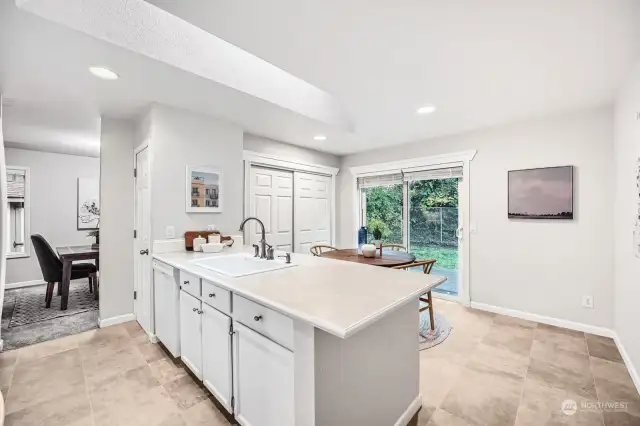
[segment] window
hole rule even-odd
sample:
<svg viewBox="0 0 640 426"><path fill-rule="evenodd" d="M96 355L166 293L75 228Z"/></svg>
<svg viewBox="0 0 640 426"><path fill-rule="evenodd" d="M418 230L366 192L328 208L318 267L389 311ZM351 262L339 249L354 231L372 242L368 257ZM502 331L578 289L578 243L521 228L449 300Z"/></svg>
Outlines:
<svg viewBox="0 0 640 426"><path fill-rule="evenodd" d="M29 168L21 167L7 166L7 209L8 213L7 222L5 226L7 238L8 258L13 258L28 257L30 248L29 221Z"/></svg>

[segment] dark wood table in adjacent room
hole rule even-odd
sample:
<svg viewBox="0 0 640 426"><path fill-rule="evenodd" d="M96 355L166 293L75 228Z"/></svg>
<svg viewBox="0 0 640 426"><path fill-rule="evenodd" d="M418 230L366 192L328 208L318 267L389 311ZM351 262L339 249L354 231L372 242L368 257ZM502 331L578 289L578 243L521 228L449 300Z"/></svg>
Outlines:
<svg viewBox="0 0 640 426"><path fill-rule="evenodd" d="M321 257L360 263L377 266L390 267L403 265L413 263L415 260L415 256L409 253L400 251L396 251L388 249L383 249L381 257L379 250L376 250L376 256L372 258L366 258L360 253L358 249L342 249L338 250L333 250L322 253Z"/></svg>
<svg viewBox="0 0 640 426"><path fill-rule="evenodd" d="M95 260L97 269L99 270L99 248L94 248L90 245L83 245L79 246L65 246L57 247L56 250L60 259L63 263L62 289L61 310L67 310L69 291L71 272L71 266L74 261L87 260ZM96 296L97 298L98 287L96 285Z"/></svg>

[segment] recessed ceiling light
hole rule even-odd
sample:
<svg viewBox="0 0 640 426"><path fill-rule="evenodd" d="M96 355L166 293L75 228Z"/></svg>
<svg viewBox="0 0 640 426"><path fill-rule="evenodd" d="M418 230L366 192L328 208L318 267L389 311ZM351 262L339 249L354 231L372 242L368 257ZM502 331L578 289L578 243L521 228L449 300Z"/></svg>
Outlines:
<svg viewBox="0 0 640 426"><path fill-rule="evenodd" d="M419 114L429 114L433 113L436 109L436 106L434 105L426 105L417 109L416 113Z"/></svg>
<svg viewBox="0 0 640 426"><path fill-rule="evenodd" d="M117 73L106 68L102 67L89 67L89 71L94 75L102 79L109 80L115 80L119 77Z"/></svg>
<svg viewBox="0 0 640 426"><path fill-rule="evenodd" d="M325 141L327 138L327 136L323 135L315 135L313 139L317 141Z"/></svg>

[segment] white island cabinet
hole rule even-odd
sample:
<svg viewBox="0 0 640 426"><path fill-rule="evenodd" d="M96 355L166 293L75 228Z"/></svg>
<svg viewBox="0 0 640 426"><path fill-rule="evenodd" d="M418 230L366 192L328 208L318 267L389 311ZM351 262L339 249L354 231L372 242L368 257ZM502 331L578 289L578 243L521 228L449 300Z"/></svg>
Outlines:
<svg viewBox="0 0 640 426"><path fill-rule="evenodd" d="M156 300L157 306L179 306L179 315L161 319L163 309L155 309L157 338L164 344L163 337L174 335L158 329L179 322L179 352L183 362L242 426L337 426L341 425L406 426L422 405L419 389L418 314L418 297L445 280L441 277L409 273L302 255L295 255L296 267L236 278L231 278L197 266L193 261L213 254L181 253L154 254L155 260L173 268L174 281L159 277L154 282L156 295L177 300ZM157 287L175 285L178 292Z"/></svg>

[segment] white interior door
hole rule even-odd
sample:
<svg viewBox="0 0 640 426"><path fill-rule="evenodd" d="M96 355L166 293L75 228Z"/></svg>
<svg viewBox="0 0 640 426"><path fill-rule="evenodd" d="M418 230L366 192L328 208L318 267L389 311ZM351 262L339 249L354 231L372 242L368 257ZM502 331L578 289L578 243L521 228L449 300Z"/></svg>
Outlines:
<svg viewBox="0 0 640 426"><path fill-rule="evenodd" d="M320 243L331 244L331 177L300 172L295 172L294 190L295 194L294 200L295 252L300 253L309 253L310 247L314 244Z"/></svg>
<svg viewBox="0 0 640 426"><path fill-rule="evenodd" d="M267 242L277 250L291 252L293 247L293 172L256 167L252 167L250 174L250 215L259 218L264 224L266 232ZM250 244L257 244L261 237L259 226L256 222L252 220L249 238Z"/></svg>
<svg viewBox="0 0 640 426"><path fill-rule="evenodd" d="M150 237L150 186L148 148L144 149L136 153L136 163L135 220L135 228L136 232L134 257L135 279L134 287L136 296L134 307L137 320L143 329L149 334L153 334L152 311L151 274Z"/></svg>

